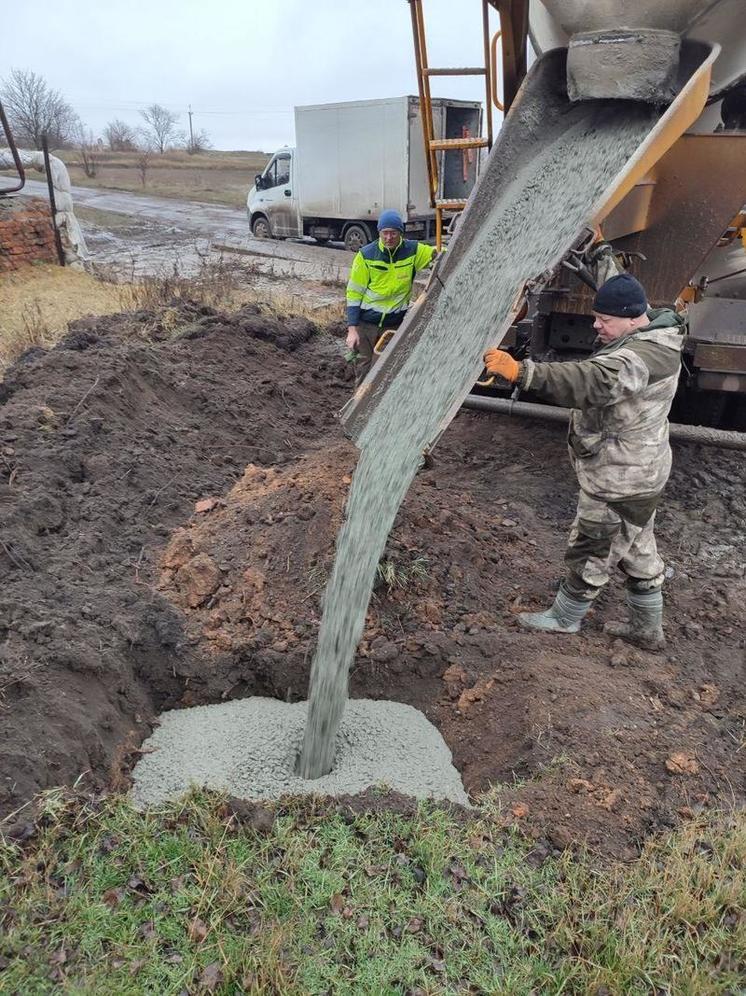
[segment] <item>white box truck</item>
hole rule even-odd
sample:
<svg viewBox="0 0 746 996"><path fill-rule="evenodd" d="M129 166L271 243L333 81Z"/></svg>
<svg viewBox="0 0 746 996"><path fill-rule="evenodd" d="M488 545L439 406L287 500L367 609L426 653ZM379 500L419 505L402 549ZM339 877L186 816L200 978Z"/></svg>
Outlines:
<svg viewBox="0 0 746 996"><path fill-rule="evenodd" d="M405 96L394 98L295 107L295 148L285 147L275 153L262 174L258 175L246 201L251 230L257 238L292 238L311 237L322 243L341 239L352 252L376 238L376 219L383 209L395 209L404 217L407 237L429 239L434 233L434 211L430 205L419 97ZM478 137L481 133L481 103L437 98L432 101L436 138ZM438 197L466 199L475 182L480 161L476 150L449 150L446 155Z"/></svg>

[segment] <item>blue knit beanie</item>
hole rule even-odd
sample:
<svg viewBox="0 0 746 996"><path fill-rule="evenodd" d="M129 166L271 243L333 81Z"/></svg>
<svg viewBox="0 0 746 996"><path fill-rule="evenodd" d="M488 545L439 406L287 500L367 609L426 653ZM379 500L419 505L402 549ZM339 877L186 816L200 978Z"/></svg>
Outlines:
<svg viewBox="0 0 746 996"><path fill-rule="evenodd" d="M634 318L643 315L647 310L648 305L644 288L630 273L622 273L611 278L600 287L596 294L593 305L593 311L600 314L618 317Z"/></svg>
<svg viewBox="0 0 746 996"><path fill-rule="evenodd" d="M386 228L396 229L404 233L404 223L399 213L391 208L382 212L378 220L377 227L379 232Z"/></svg>

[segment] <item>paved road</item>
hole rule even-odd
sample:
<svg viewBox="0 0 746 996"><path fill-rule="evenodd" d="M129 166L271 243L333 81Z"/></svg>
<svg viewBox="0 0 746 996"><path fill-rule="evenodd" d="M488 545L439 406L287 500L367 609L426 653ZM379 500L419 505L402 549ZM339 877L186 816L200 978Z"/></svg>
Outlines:
<svg viewBox="0 0 746 996"><path fill-rule="evenodd" d="M322 247L312 242L259 240L251 235L245 211L226 206L183 200L77 186L72 186L71 191L75 205L124 215L157 225L160 235L183 233L209 240L214 247L277 260L279 271L284 270L283 261L292 261L299 265L291 268L299 271L305 264L310 264L310 276L323 278L328 273L331 279L343 279L351 264L353 255L345 250ZM48 197L46 181L27 180L23 192L30 196Z"/></svg>

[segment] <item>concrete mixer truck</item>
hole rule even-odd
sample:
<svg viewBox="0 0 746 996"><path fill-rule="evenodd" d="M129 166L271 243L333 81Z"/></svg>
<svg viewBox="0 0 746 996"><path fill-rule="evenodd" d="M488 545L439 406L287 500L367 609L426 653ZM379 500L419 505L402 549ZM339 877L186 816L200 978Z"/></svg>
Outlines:
<svg viewBox="0 0 746 996"><path fill-rule="evenodd" d="M567 88L571 99L624 98L675 105L678 100L692 100L688 114L680 119L679 128L699 111L669 146L670 135L653 148L650 165L627 193L602 216L594 219L620 256L643 281L653 304L676 304L687 311L688 327L685 370L673 416L682 420L746 429L746 216L741 212L746 200L746 4L737 0L665 0L620 4L607 0L590 4L572 0L538 0L529 6L530 39L537 52L567 51ZM589 352L594 336L589 315L592 291L572 270L572 258L541 288L529 321L514 332L515 341L544 356ZM711 61L707 90L702 86L697 102L683 96L676 80L684 74L687 60L709 51L703 62Z"/></svg>
<svg viewBox="0 0 746 996"><path fill-rule="evenodd" d="M737 0L481 0L485 66L456 70L428 66L423 0L410 0L420 95L426 108L434 76L482 73L488 100L504 108L505 117L493 143L487 114L489 156L478 183L457 219L447 253L440 259L424 297L343 414L348 433L355 439L426 327L428 316L478 242L484 217L524 168L547 150L563 121L601 113L617 116L622 130L631 107L650 108L651 128L596 201L572 243L553 247L552 265L539 272L525 272L522 286L516 286L512 321L496 332L496 340L517 354L556 359L582 356L593 348L591 253L601 238L612 243L617 264L628 267L643 281L653 305L675 304L688 315L685 371L674 416L687 421L746 430L746 252L744 248L746 189L746 2ZM442 148L423 130L430 171L433 206L437 207L437 167ZM546 217L546 238L553 238L553 218ZM499 14L500 32L491 34L495 12ZM441 209L457 210L462 205L440 204Z"/></svg>

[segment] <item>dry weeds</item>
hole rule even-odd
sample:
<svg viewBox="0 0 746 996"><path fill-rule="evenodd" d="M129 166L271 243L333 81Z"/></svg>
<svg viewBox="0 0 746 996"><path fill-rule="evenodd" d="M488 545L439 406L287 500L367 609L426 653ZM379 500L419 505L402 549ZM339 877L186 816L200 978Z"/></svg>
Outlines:
<svg viewBox="0 0 746 996"><path fill-rule="evenodd" d="M245 260L236 261L222 257L202 259L196 274L183 274L176 263L168 272L134 282L114 283L82 271L45 264L36 265L0 279L0 374L26 350L33 347L49 348L65 334L69 322L84 317L138 310L172 311L176 319L175 305L187 300L228 312L253 302L277 316L300 315L322 324L342 316L342 291L338 295L328 287L269 276Z"/></svg>
<svg viewBox="0 0 746 996"><path fill-rule="evenodd" d="M69 322L88 315L101 315L122 310L122 288L115 284L102 281L83 271L46 264L38 264L5 276L0 282L0 373L25 350L35 346L47 348L55 343L65 331Z"/></svg>

